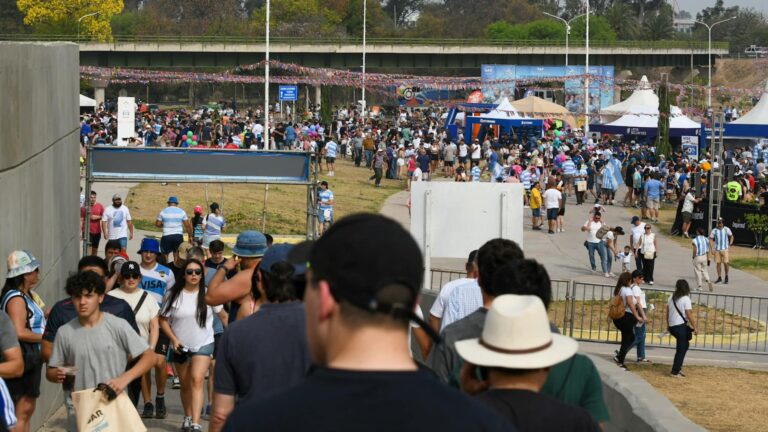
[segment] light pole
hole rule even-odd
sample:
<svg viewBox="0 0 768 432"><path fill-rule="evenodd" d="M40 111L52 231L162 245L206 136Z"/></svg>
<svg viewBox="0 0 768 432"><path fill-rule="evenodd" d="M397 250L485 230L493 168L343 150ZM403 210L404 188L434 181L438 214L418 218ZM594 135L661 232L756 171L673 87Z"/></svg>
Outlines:
<svg viewBox="0 0 768 432"><path fill-rule="evenodd" d="M83 19L88 18L86 17L94 16L99 14L101 13L97 11L97 12L90 13L82 16L78 19L77 28L77 39L78 43L80 39L80 25Z"/></svg>
<svg viewBox="0 0 768 432"><path fill-rule="evenodd" d="M585 119L584 131L586 139L589 139L589 132L590 116L589 107L590 103L589 90L589 21L590 7L589 0L585 0L586 8L586 12L585 10L586 20L585 38L586 44L585 71L585 97L584 101Z"/></svg>
<svg viewBox="0 0 768 432"><path fill-rule="evenodd" d="M712 91L711 85L712 81L712 29L717 25L728 21L737 18L735 17L731 17L726 19L716 22L710 25L702 21L694 20L694 22L704 25L708 30L708 84L707 94L708 102L707 100L708 109L712 107L711 91Z"/></svg>
<svg viewBox="0 0 768 432"><path fill-rule="evenodd" d="M269 37L270 23L270 0L266 0L266 19L265 60L265 74L264 97L264 114L265 118L264 123L264 148L269 150L271 147L269 116L269 75L270 67L269 63L270 59L270 41Z"/></svg>
<svg viewBox="0 0 768 432"><path fill-rule="evenodd" d="M367 22L367 0L363 0L363 40L362 63L362 115L365 116L366 108L366 38Z"/></svg>
<svg viewBox="0 0 768 432"><path fill-rule="evenodd" d="M565 19L549 13L543 12L543 14L560 21L564 23L566 31L565 48L565 63L566 69L569 65L568 57L569 55L569 36L571 29L570 23L575 20L585 15L586 14L580 14L573 17L569 20L565 20ZM566 71L567 74L567 68Z"/></svg>

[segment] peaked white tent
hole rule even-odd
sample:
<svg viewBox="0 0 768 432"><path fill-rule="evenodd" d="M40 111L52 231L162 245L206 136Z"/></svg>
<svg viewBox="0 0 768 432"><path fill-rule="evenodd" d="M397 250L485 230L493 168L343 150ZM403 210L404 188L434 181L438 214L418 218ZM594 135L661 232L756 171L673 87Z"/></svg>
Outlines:
<svg viewBox="0 0 768 432"><path fill-rule="evenodd" d="M79 94L79 106L82 107L88 107L95 108L97 105L96 100L88 97L81 94L80 96Z"/></svg>
<svg viewBox="0 0 768 432"><path fill-rule="evenodd" d="M600 125L593 125L592 129L600 132L625 135L652 136L657 135L659 113L657 108L646 106L638 106L634 105L627 108L628 113L623 115L616 120ZM701 125L684 115L678 106L670 106L670 136L698 135L700 131Z"/></svg>
<svg viewBox="0 0 768 432"><path fill-rule="evenodd" d="M651 107L658 110L659 102L658 96L654 92L646 76L643 75L638 86L632 94L625 100L621 102L605 108L600 111L601 121L604 123L610 123L618 119L625 114L634 112L641 107Z"/></svg>
<svg viewBox="0 0 768 432"><path fill-rule="evenodd" d="M768 80L763 93L757 104L747 113L738 119L731 122L725 125L725 136L740 137L768 137Z"/></svg>

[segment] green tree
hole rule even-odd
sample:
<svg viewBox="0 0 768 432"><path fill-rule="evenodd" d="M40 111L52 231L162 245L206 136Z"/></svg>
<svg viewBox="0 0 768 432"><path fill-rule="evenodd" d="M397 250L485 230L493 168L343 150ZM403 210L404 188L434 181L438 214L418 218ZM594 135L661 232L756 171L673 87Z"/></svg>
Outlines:
<svg viewBox="0 0 768 432"><path fill-rule="evenodd" d="M112 35L110 22L112 17L122 12L124 5L122 0L102 0L95 2L84 0L17 0L18 9L24 16L24 24L31 26L37 31L46 32L53 30L59 31L63 30L70 34L75 34L77 30L77 24L79 18L90 13L98 12L98 15L90 16L81 22L80 31L82 35L101 40L110 40Z"/></svg>
<svg viewBox="0 0 768 432"><path fill-rule="evenodd" d="M623 1L615 1L611 7L606 12L605 17L613 30L617 35L618 39L625 40L629 40L636 39L640 33L639 29L640 24L631 6L627 3Z"/></svg>
<svg viewBox="0 0 768 432"><path fill-rule="evenodd" d="M332 11L323 7L320 0L283 0L270 3L270 33L275 36L287 36L332 35L342 22L342 18ZM255 31L262 35L265 31L266 5L252 12L252 22L255 27Z"/></svg>
<svg viewBox="0 0 768 432"><path fill-rule="evenodd" d="M760 258L760 254L763 244L768 245L768 238L766 238L766 234L768 234L768 215L764 215L757 213L749 213L745 215L747 229L753 232L758 250L756 257L755 267L759 268Z"/></svg>
<svg viewBox="0 0 768 432"><path fill-rule="evenodd" d="M382 8L392 21L397 27L404 27L409 25L413 17L418 15L421 11L424 4L424 0L382 0Z"/></svg>
<svg viewBox="0 0 768 432"><path fill-rule="evenodd" d="M0 26L3 32L9 34L27 32L23 22L23 16L16 6L16 0L0 0Z"/></svg>
<svg viewBox="0 0 768 432"><path fill-rule="evenodd" d="M617 38L616 32L612 28L609 22L605 17L599 16L590 16L589 22L590 24L590 39L598 41L615 41ZM572 31L570 37L573 39L584 39L586 34L586 17L580 17L571 23Z"/></svg>
<svg viewBox="0 0 768 432"><path fill-rule="evenodd" d="M659 40L672 39L674 34L672 11L671 5L665 4L656 11L646 13L643 23L643 35L645 40Z"/></svg>

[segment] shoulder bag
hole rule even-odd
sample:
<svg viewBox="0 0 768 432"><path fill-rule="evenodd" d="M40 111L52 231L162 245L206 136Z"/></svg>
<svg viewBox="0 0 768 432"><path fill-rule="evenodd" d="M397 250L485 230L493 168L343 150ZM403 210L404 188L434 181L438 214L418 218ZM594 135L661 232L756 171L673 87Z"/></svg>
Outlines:
<svg viewBox="0 0 768 432"><path fill-rule="evenodd" d="M673 297L672 302L674 307L683 320L686 328L686 336L688 341L692 340L693 336L693 330L689 324L685 316L680 310L677 305Z"/></svg>

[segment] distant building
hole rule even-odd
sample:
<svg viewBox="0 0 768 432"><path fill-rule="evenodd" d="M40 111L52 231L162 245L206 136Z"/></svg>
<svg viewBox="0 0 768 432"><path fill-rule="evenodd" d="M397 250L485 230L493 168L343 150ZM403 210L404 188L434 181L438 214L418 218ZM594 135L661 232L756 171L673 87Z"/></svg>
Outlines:
<svg viewBox="0 0 768 432"><path fill-rule="evenodd" d="M693 19L688 19L674 18L673 23L673 28L675 32L679 33L688 34L692 33L694 27L696 23Z"/></svg>

